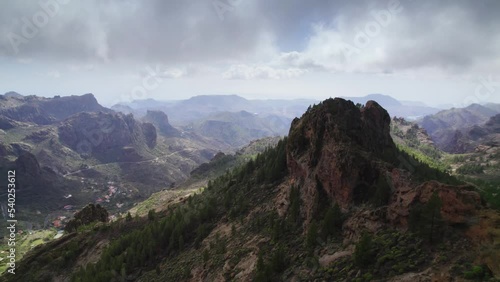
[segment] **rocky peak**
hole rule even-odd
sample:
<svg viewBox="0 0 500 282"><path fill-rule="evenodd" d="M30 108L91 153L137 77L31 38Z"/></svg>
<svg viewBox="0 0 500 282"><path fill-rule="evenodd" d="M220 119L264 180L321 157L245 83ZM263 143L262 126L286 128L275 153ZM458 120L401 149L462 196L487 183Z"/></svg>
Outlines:
<svg viewBox="0 0 500 282"><path fill-rule="evenodd" d="M380 106L377 102L373 101L368 101L366 105L361 110L361 117L363 124L363 130L365 134L364 139L364 148L370 148L371 146L371 151L380 150L384 151L387 149L394 150L394 144L392 139L390 135L390 126L391 120L390 116L386 110Z"/></svg>
<svg viewBox="0 0 500 282"><path fill-rule="evenodd" d="M22 99L13 98L4 102L2 108L1 106L0 114L13 120L23 122L32 122L41 125L45 125L66 119L70 116L82 112L111 112L111 110L101 106L97 101L93 94L86 94L79 96L68 96L64 97L56 96L53 98L46 98L34 96L27 96ZM16 101L10 101L13 99Z"/></svg>
<svg viewBox="0 0 500 282"><path fill-rule="evenodd" d="M316 198L327 198L339 204L342 208L346 209L356 203L362 202L372 194L371 188L382 174L377 161L387 155L394 154L396 147L390 135L390 115L377 103L371 100L363 107L358 107L352 102L337 98L327 100L318 105L311 108L299 119L295 119L290 130L289 141L287 147L287 161L292 180L295 184L303 187L302 191L306 208L306 216L309 220L318 206Z"/></svg>
<svg viewBox="0 0 500 282"><path fill-rule="evenodd" d="M395 167L399 153L390 135L390 115L377 103L371 100L364 106L356 106L352 102L337 98L327 100L311 108L300 118L293 121L287 144L287 164L290 174L291 185L299 187L303 204L302 211L307 223L311 221L317 212L333 203L337 203L342 209L347 210L365 203L369 203L378 197L380 191L386 192L382 205L390 206L397 199L396 195L400 192L404 194L411 190L417 196L420 183L413 183L409 177L404 181L394 177L394 171L401 171ZM477 204L478 195L474 191L468 194L457 192L453 198L443 202L452 203L470 201ZM448 186L424 184L420 187L431 187L442 195L441 191L450 190ZM404 221L398 216L389 213L386 218L397 224ZM410 202L403 208L407 214L416 200ZM475 206L473 205L460 215L473 213ZM399 209L392 209L392 213L405 214ZM463 218L450 212L449 218ZM443 211L453 211L451 207L443 207ZM418 197L419 201L425 201L426 197Z"/></svg>
<svg viewBox="0 0 500 282"><path fill-rule="evenodd" d="M81 112L110 112L110 110L101 106L97 101L93 94L83 94L85 95L77 96L55 97L47 100L40 104L40 107L44 109L48 113L58 120L62 120L74 114Z"/></svg>
<svg viewBox="0 0 500 282"><path fill-rule="evenodd" d="M168 117L163 111L156 111L148 110L146 115L144 118L144 120L151 123L158 129L159 133L167 137L173 137L180 136L180 132L176 129L170 125Z"/></svg>

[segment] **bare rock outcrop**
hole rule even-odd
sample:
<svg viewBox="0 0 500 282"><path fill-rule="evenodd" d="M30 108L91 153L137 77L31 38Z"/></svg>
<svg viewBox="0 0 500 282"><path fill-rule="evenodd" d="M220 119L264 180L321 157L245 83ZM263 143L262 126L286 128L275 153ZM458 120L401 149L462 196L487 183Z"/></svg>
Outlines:
<svg viewBox="0 0 500 282"><path fill-rule="evenodd" d="M396 148L390 135L390 115L379 105L373 101L368 102L366 106L360 109L350 101L338 98L327 100L311 109L300 118L293 121L289 136L289 141L287 147L287 162L293 183L300 186L303 200L306 219L310 220L317 207L317 197L338 203L342 209L347 209L356 204L365 201L373 192L372 186L378 179L385 164L376 160L382 159L395 152Z"/></svg>
<svg viewBox="0 0 500 282"><path fill-rule="evenodd" d="M373 213L376 209L363 209L345 223L344 229L354 232L359 228L378 229L383 221L398 226L407 226L410 210L419 203L424 205L436 191L442 202L441 214L450 223L465 223L481 205L481 199L478 193L474 191L473 187L445 185L436 181L416 182L411 173L403 169L396 168L400 154L390 135L390 117L386 110L374 101L369 101L365 106L359 107L348 101L337 98L327 100L311 108L300 118L293 121L287 146L287 161L291 184L299 187L303 204L301 209L307 225L318 210L333 203L337 203L343 210L350 210L363 204L372 202L381 186L386 188L388 195L384 200L384 212ZM357 237L356 233L350 237Z"/></svg>

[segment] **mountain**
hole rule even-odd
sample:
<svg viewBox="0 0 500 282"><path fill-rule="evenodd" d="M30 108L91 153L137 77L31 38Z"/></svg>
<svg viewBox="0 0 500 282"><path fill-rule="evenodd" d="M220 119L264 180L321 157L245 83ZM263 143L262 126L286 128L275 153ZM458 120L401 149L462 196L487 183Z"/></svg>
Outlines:
<svg viewBox="0 0 500 282"><path fill-rule="evenodd" d="M209 116L221 112L239 112L244 111L261 115L272 115L292 119L297 116L302 114L308 106L318 101L301 99L295 100L248 100L242 97L235 95L203 95L190 98L186 100L172 101L157 101L152 99L136 101L130 103L113 105L112 109L126 113L130 112L137 116L145 116L148 110L162 111L168 115L173 126L182 126L205 119Z"/></svg>
<svg viewBox="0 0 500 282"><path fill-rule="evenodd" d="M457 130L452 140L449 145L452 148L456 151L462 153L475 153L481 155L479 165L483 165L488 160L493 160L492 167L495 166L497 153L500 153L500 114L492 117L485 123L481 125L475 125L461 130Z"/></svg>
<svg viewBox="0 0 500 282"><path fill-rule="evenodd" d="M81 112L110 112L110 110L101 106L92 94L87 94L79 96L72 96L62 97L56 96L53 98L46 98L34 96L0 96L0 116L20 122L28 122L40 125L48 125L65 119L74 114Z"/></svg>
<svg viewBox="0 0 500 282"><path fill-rule="evenodd" d="M20 94L16 92L12 91L8 92L7 91L4 95L4 97L8 97L23 98L23 95Z"/></svg>
<svg viewBox="0 0 500 282"><path fill-rule="evenodd" d="M372 94L362 97L341 97L347 100L351 100L355 104L359 103L364 105L367 101L373 100L387 107L402 106L402 102L401 102L390 96L381 94Z"/></svg>
<svg viewBox="0 0 500 282"><path fill-rule="evenodd" d="M20 188L17 201L19 224L47 228L58 218L71 218L74 209L79 209L90 203L99 204L106 208L111 216L115 216L129 209L135 204L154 193L173 186L186 180L193 169L208 161L219 151L232 151L228 145L193 133L182 134L176 129L170 126L167 115L160 112L151 112L144 121L136 120L132 114L117 113L98 104L92 94L80 96L45 98L33 96L20 97L0 97L0 171L6 175L8 169L14 169L23 175L18 179ZM6 217L7 198L0 199L0 206ZM7 186L7 178L2 178L0 184ZM64 227L66 220L53 226Z"/></svg>
<svg viewBox="0 0 500 282"><path fill-rule="evenodd" d="M391 125L391 135L398 148L413 156L419 161L439 170L448 173L452 173L461 179L470 183L474 183L478 188L490 207L496 208L500 208L500 198L497 188L500 184L500 168L498 165L500 154L500 115L496 115L483 125L477 125L458 131L455 135L453 140L449 143L448 148L456 152L463 153L458 155L452 154L448 154L437 148L425 129L421 128L417 123L407 121L401 118L393 118Z"/></svg>
<svg viewBox="0 0 500 282"><path fill-rule="evenodd" d="M343 97L344 99L353 101L356 104L365 104L371 100L375 100L386 109L392 117L401 117L409 119L414 119L428 115L436 113L440 110L439 109L427 106L423 103L418 102L400 101L390 96L381 94L371 94L364 97Z"/></svg>
<svg viewBox="0 0 500 282"><path fill-rule="evenodd" d="M426 129L436 144L441 150L452 153L463 153L471 150L471 148L466 145L467 140L463 141L464 132L463 131L474 126L485 124L492 116L500 113L494 109L477 104L473 104L465 108L453 109L442 111L436 114L424 117L422 120L418 121L419 125Z"/></svg>
<svg viewBox="0 0 500 282"><path fill-rule="evenodd" d="M220 112L211 115L199 122L192 125L191 130L203 136L217 140L227 144L233 147L241 147L253 140L271 136L283 136L287 134L285 128L288 128L291 120L284 117L274 116L260 117L262 116L243 111L238 112Z"/></svg>
<svg viewBox="0 0 500 282"><path fill-rule="evenodd" d="M492 110L497 113L500 113L500 104L490 103L488 103L484 105L486 107Z"/></svg>
<svg viewBox="0 0 500 282"><path fill-rule="evenodd" d="M496 212L484 208L481 197L474 187L415 160L408 154L398 149L391 137L390 116L377 102L369 101L363 108L343 99L328 99L311 108L299 118L293 120L288 137L243 164L208 180L204 189L170 191L171 198L165 199L162 207L157 200L144 218L130 214L111 223L94 222L31 251L18 263L16 276L2 276L3 281L48 281L52 279L66 281L223 281L227 280L248 281L426 281L438 276L446 280L500 276L499 247L493 244L500 238L495 222L500 219ZM218 154L198 175L212 175L221 168L224 155ZM147 200L141 206L150 207L151 200Z"/></svg>
<svg viewBox="0 0 500 282"><path fill-rule="evenodd" d="M151 124L138 122L130 115L83 112L72 116L61 123L58 127L59 142L86 157L92 157L97 159L101 162L137 161L144 160L147 155L147 150L154 148L157 142L157 135L155 127Z"/></svg>
<svg viewBox="0 0 500 282"><path fill-rule="evenodd" d="M394 117L391 122L391 136L400 149L412 155L420 161L423 162L432 167L444 171L448 171L451 169L445 163L445 154L443 151L436 147L434 142L425 129L420 127L418 124L408 121L403 118Z"/></svg>
<svg viewBox="0 0 500 282"><path fill-rule="evenodd" d="M142 119L144 120L151 123L152 124L156 127L159 133L167 137L172 137L179 136L181 135L180 131L171 126L169 122L168 117L164 112L160 111L152 111L148 110L146 116Z"/></svg>

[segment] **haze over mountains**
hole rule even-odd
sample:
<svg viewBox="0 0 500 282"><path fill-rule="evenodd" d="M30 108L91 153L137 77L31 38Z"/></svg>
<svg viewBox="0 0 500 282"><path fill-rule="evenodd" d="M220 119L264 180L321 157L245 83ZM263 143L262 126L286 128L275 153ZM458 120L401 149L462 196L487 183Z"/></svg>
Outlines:
<svg viewBox="0 0 500 282"><path fill-rule="evenodd" d="M445 151L453 153L465 153L473 151L476 146L472 145L468 140L477 141L489 133L494 133L485 128L494 127L497 119L495 116L500 114L500 109L498 104L489 104L483 105L473 104L465 108L445 110L433 115L429 115L418 121L419 124L426 129L439 148ZM464 134L469 136L464 138Z"/></svg>

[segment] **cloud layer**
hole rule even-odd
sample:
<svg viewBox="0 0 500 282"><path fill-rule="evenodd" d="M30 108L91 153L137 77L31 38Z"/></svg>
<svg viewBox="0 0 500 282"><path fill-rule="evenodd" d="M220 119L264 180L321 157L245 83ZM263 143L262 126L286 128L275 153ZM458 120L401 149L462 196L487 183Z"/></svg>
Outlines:
<svg viewBox="0 0 500 282"><path fill-rule="evenodd" d="M393 71L416 68L434 67L450 71L460 71L493 63L497 66L500 47L500 20L497 14L500 9L500 2L493 0L473 1L459 0L427 1L393 0L371 1L313 1L285 0L272 1L256 0L210 1L198 0L184 1L180 0L124 1L113 0L99 1L42 0L38 1L6 1L0 12L0 42L3 57L14 57L77 61L135 61L171 64L204 63L240 63L283 64L296 68L323 69L338 71ZM366 46L358 46L355 41L369 32L373 31ZM397 7L399 12L391 14L389 21L384 15L391 7Z"/></svg>

